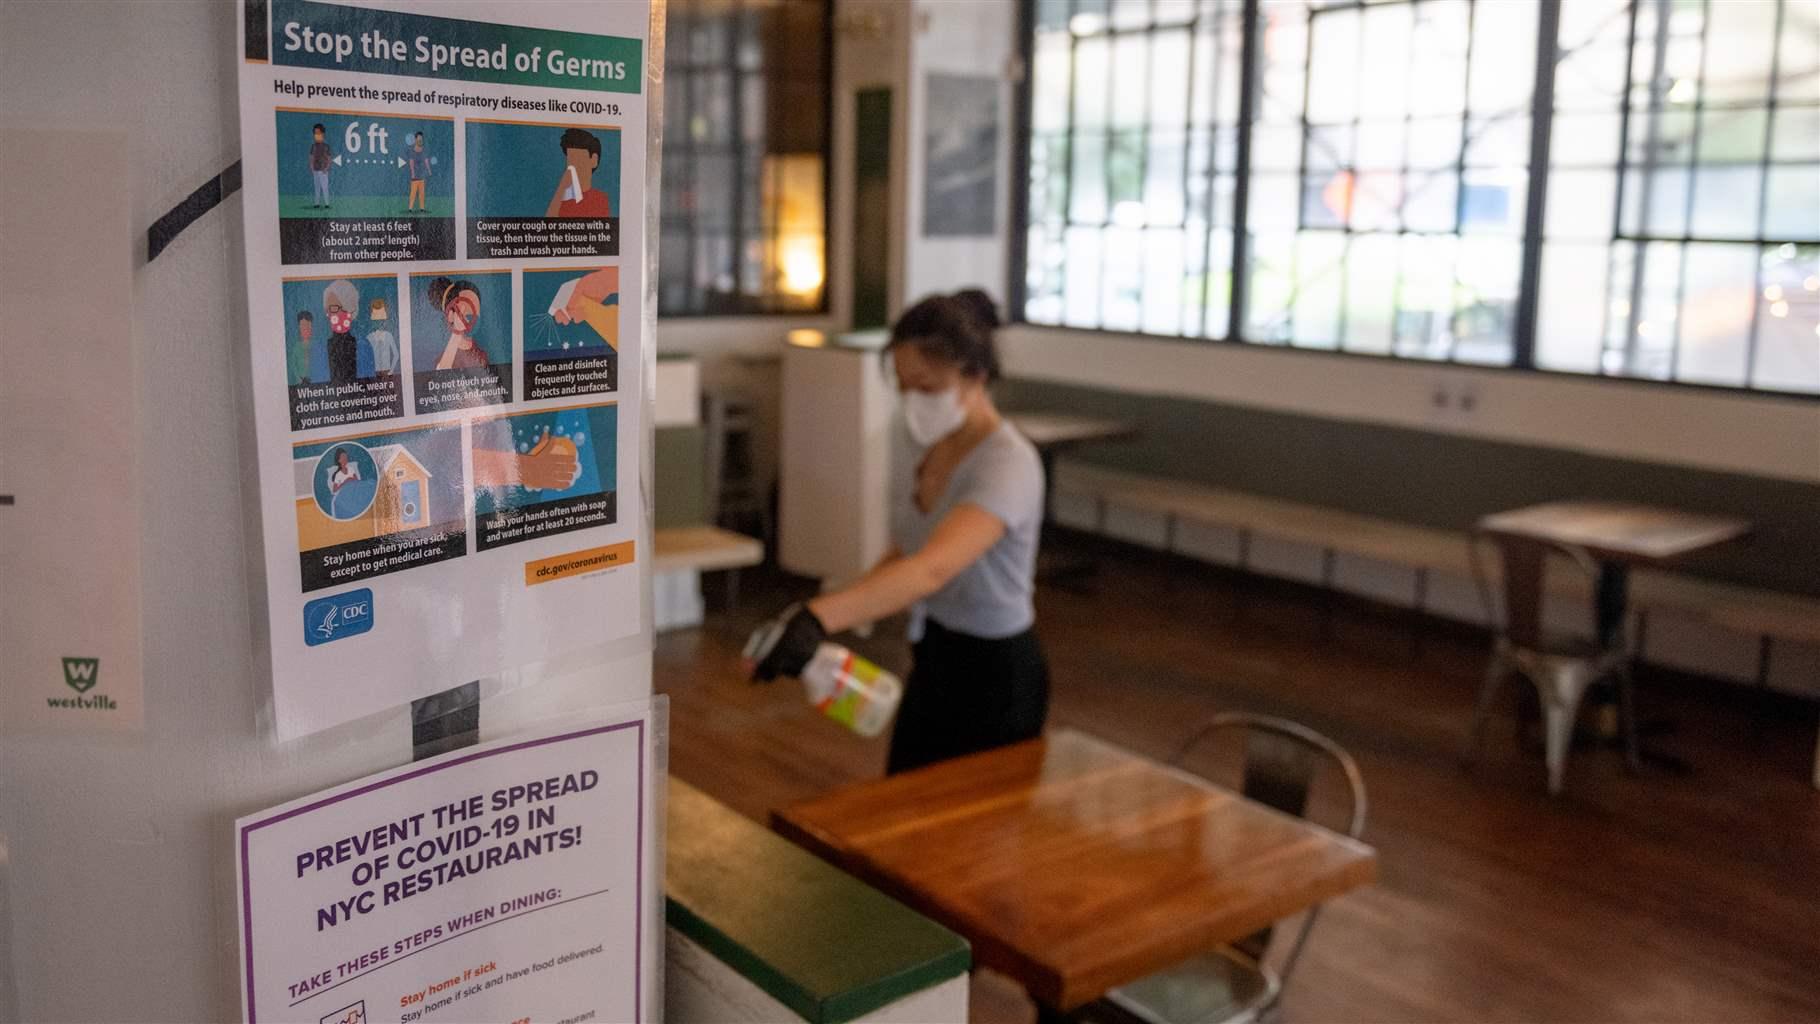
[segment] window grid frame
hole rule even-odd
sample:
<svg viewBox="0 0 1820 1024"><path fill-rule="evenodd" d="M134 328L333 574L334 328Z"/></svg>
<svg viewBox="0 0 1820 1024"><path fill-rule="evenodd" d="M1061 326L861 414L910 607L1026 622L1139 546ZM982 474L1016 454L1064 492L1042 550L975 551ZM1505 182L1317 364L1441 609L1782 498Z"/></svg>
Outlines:
<svg viewBox="0 0 1820 1024"><path fill-rule="evenodd" d="M1133 329L1047 324L1028 320L1029 161L1034 97L1034 63L1038 0L1020 0L1019 43L1023 73L1017 103L1016 201L1013 205L1008 288L1010 320L1015 324L1076 333L1138 337L1151 340L1225 344L1358 359L1393 360L1412 364L1573 378L1803 402L1820 402L1820 391L1787 390L1754 385L1762 302L1755 300L1746 342L1744 382L1736 385L1677 379L1680 325L1678 316L1669 378L1650 376L1628 371L1608 372L1603 355L1611 343L1603 330L1599 348L1601 358L1591 372L1541 366L1536 359L1542 254L1546 244L1545 211L1554 167L1548 161L1555 119L1554 86L1561 61L1573 51L1563 49L1559 35L1561 0L1539 0L1537 72L1529 103L1531 135L1526 171L1526 204L1521 232L1516 236L1520 248L1519 279L1511 338L1511 360L1507 365L1456 361L1451 350L1445 360L1397 354L1393 329L1392 351L1385 353L1297 345L1250 338L1245 331L1252 266L1248 203L1252 174L1251 145L1258 118L1260 65L1262 57L1259 18L1263 0L1241 0L1239 109L1233 128L1236 146L1230 228L1216 228L1213 209L1218 197L1213 184L1219 173L1217 155L1209 158L1207 249L1211 255L1214 233L1224 233L1232 239L1229 276L1228 323L1224 336L1215 337L1210 329L1197 336L1180 331L1172 335ZM1767 238L1768 168L1782 165L1807 166L1810 162L1797 159L1779 160L1773 157L1776 111L1783 106L1812 106L1804 103L1783 104L1778 80L1788 0L1776 0L1768 86L1762 102L1740 100L1706 104L1704 74L1707 46L1700 46L1701 72L1694 125L1697 134L1705 111L1713 109L1762 109L1766 118L1764 145L1756 164L1763 183L1758 196L1757 235L1750 238L1701 237L1692 232L1692 216L1687 215L1682 237L1632 237L1625 232L1624 191L1629 164L1638 14L1641 6L1658 0L1633 0L1629 3L1624 84L1618 96L1620 132L1611 236L1608 241L1607 312L1614 278L1608 266L1617 260L1622 244L1639 248L1655 243L1679 243L1682 268L1678 274L1677 301L1684 287L1687 247L1696 244L1751 245L1759 252L1786 244L1812 248L1815 239ZM1068 111L1062 130L1067 155L1062 227L1066 231L1072 206L1076 53L1082 36L1069 31ZM1306 177L1308 60L1304 56L1302 164L1297 168L1297 236L1302 232L1301 187ZM1332 3L1308 5L1307 17L1343 9L1365 10L1378 5L1367 0L1336 0ZM1468 101L1463 101L1461 113L1463 143L1455 172L1461 174L1471 134ZM1141 29L1107 27L1094 38L1175 28L1156 25L1154 20ZM1703 44L1711 22L1711 1L1702 0L1703 17L1701 31ZM1471 76L1471 48L1475 35L1469 12L1466 75ZM1689 155L1690 205L1693 169L1699 165L1697 145ZM1761 297L1763 270L1760 259L1755 274L1755 298ZM1217 151L1217 102L1208 127ZM1067 17L1080 13L1081 0L1066 0ZM1460 222L1458 205L1465 200L1463 183L1456 197L1456 230ZM1201 306L1203 321L1208 318L1210 299L1204 294ZM1422 233L1402 231L1403 217L1399 208L1397 235ZM1187 194L1184 188L1184 225L1188 222ZM1476 14L1477 0L1469 0L1468 11ZM1208 272L1203 291L1210 290L1212 274ZM1111 135L1111 109L1108 101L1108 139ZM1192 25L1203 18L1199 4ZM1189 122L1193 120L1191 76ZM1634 345L1634 325L1625 343ZM1633 263L1632 280L1642 281ZM1459 231L1442 235L1463 238ZM1628 316L1638 313L1634 301ZM1306 46L1313 48L1312 29ZM1341 305L1342 329L1346 304ZM1185 169L1191 158L1184 152Z"/></svg>
<svg viewBox="0 0 1820 1024"><path fill-rule="evenodd" d="M683 124L665 124L663 149L668 150L674 132L684 132L681 150L693 170L702 154L730 159L736 169L728 231L735 290L749 306L731 311L709 308L700 299L701 289L694 275L699 249L714 234L701 228L698 204L678 213L678 221L668 220L660 209L658 238L682 236L688 271L683 289L690 298L685 309L658 311L664 320L820 318L832 314L833 275L838 245L834 233L834 214L835 0L821 0L820 27L821 66L818 75L805 75L763 59L756 68L739 63L740 30L727 30L724 62L699 60L694 55L692 37L687 46L678 46L675 31L666 50L666 91L680 86L685 90ZM820 87L822 184L821 203L823 281L817 302L805 307L777 308L768 295L745 295L738 290L745 277L743 205L748 181L740 176L750 158L762 166L763 144L745 140L743 94L747 75L766 82L813 83ZM730 118L734 126L728 142L697 145L688 124L697 108L696 85L710 75L725 75L732 79ZM671 7L671 20L693 20L695 12ZM740 16L754 9L744 0L734 4ZM759 239L774 249L775 236ZM672 52L682 58L675 64L667 59ZM761 217L758 228L763 236L766 225ZM761 177L757 184L763 201ZM774 203L772 223L777 222Z"/></svg>

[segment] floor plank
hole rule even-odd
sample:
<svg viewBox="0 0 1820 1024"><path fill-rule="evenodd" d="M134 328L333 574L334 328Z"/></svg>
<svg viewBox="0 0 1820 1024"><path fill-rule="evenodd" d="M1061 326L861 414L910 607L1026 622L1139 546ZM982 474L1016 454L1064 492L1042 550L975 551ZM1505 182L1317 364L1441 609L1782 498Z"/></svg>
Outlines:
<svg viewBox="0 0 1820 1024"><path fill-rule="evenodd" d="M1563 797L1547 797L1539 755L1514 742L1515 692L1511 690L1478 769L1463 773L1456 764L1484 656L1484 643L1444 628L1428 630L1419 656L1410 656L1410 626L1367 609L1342 606L1327 623L1320 598L1149 554L1097 547L1106 567L1085 594L1043 589L1038 613L1054 676L1053 720L1163 758L1209 713L1234 708L1281 714L1323 730L1358 757L1371 792L1366 838L1381 851L1381 882L1327 906L1284 1002L1289 1021L1820 1021L1820 796L1806 782L1816 716L1811 706L1779 702L1764 712L1741 691L1642 674L1640 700L1646 717L1667 717L1676 729L1653 742L1693 763L1693 772L1627 774L1608 750L1575 751ZM807 593L801 582L749 576L742 610L711 615L706 626L659 637L656 686L671 698L671 771L758 821L775 807L882 771L885 741L864 741L816 718L793 682L754 686L738 678L739 646L762 613ZM908 662L898 623L853 646L900 672ZM1316 813L1338 805L1317 792Z"/></svg>

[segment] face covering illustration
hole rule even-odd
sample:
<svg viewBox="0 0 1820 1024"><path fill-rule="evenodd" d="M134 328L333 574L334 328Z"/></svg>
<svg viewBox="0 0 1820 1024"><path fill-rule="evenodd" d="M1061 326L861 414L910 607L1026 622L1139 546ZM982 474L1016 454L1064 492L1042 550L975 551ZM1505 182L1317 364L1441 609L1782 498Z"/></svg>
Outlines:
<svg viewBox="0 0 1820 1024"><path fill-rule="evenodd" d="M330 383L343 383L355 380L359 377L359 343L352 333L361 299L358 290L350 280L342 279L332 283L324 291L324 312L332 333L326 343Z"/></svg>

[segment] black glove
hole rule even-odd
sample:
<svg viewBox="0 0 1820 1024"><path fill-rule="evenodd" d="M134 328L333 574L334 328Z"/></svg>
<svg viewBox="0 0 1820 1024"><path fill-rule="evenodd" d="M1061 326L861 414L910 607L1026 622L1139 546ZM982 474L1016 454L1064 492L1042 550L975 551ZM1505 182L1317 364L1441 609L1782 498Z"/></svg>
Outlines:
<svg viewBox="0 0 1820 1024"><path fill-rule="evenodd" d="M755 664L752 677L757 681L770 682L781 676L798 677L814 656L818 648L827 638L827 631L818 618L803 603L788 607L774 619L756 629L746 644L744 657Z"/></svg>

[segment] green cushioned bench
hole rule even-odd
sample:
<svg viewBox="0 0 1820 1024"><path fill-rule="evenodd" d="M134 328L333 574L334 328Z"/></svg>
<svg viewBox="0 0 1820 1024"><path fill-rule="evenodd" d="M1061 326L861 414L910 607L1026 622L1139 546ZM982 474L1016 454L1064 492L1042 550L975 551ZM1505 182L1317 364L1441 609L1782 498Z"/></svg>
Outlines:
<svg viewBox="0 0 1820 1024"><path fill-rule="evenodd" d="M898 1018L889 1007L965 976L971 965L970 948L962 938L674 778L669 785L667 849L667 920L671 931L698 946L769 997L809 1023ZM693 1016L678 1004L681 999L672 982L667 984L670 1019ZM958 1006L965 1017L964 989Z"/></svg>

